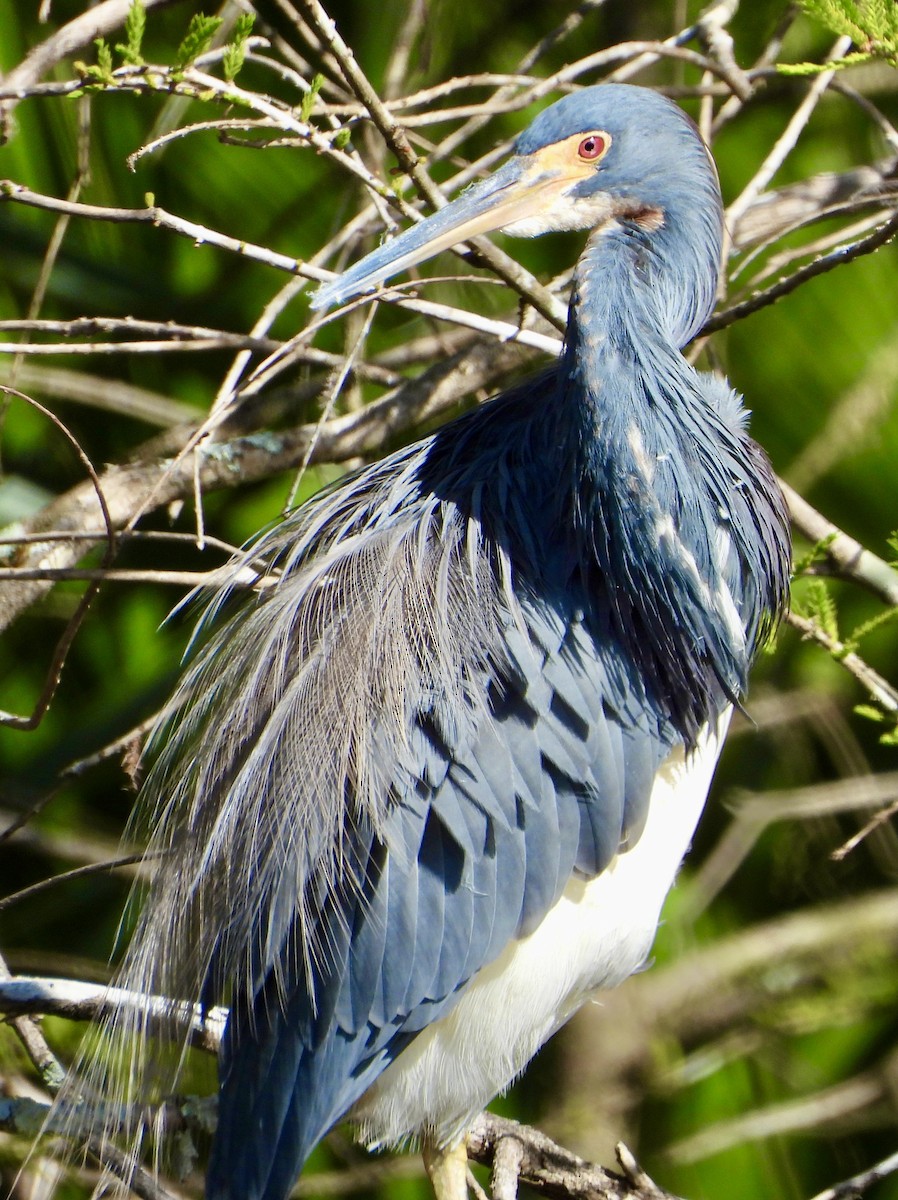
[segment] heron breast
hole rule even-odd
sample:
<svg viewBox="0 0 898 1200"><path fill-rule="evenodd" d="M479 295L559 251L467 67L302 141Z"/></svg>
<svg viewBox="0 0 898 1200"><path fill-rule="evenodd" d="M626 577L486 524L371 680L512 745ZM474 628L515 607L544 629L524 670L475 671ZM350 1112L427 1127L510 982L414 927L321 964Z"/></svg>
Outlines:
<svg viewBox="0 0 898 1200"><path fill-rule="evenodd" d="M447 1146L457 1140L478 1112L519 1074L540 1047L598 988L616 986L642 965L650 949L665 898L688 846L703 806L729 718L728 710L713 729L707 729L691 756L678 747L661 766L652 791L647 822L639 841L596 878L571 877L559 900L531 935L510 942L497 959L474 976L452 1011L423 1030L373 1084L350 1113L364 1141L373 1146L397 1145L424 1134Z"/></svg>

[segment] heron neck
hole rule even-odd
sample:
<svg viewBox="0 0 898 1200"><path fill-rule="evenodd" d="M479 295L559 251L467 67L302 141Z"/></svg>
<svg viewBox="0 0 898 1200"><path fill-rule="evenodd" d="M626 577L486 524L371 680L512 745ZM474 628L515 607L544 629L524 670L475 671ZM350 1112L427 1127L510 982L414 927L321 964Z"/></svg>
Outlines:
<svg viewBox="0 0 898 1200"><path fill-rule="evenodd" d="M742 692L750 650L743 636L728 619L724 598L739 585L720 561L718 533L726 492L722 479L730 477L730 436L702 379L684 360L678 347L707 318L716 279L705 259L705 278L695 276L675 299L665 280L665 247L655 235L619 226L591 239L576 274L561 378L560 421L569 421L576 432L571 450L581 534L580 551L599 568L597 578L617 580L612 602L613 620L632 657L640 661L688 742L703 722Z"/></svg>
<svg viewBox="0 0 898 1200"><path fill-rule="evenodd" d="M593 233L575 271L570 313L572 333L594 339L597 331L604 331L606 341L625 351L629 344L636 358L646 341L662 341L679 350L697 334L713 310L720 272L722 222L719 207L707 205L670 215L658 229L648 230L631 221L611 222Z"/></svg>

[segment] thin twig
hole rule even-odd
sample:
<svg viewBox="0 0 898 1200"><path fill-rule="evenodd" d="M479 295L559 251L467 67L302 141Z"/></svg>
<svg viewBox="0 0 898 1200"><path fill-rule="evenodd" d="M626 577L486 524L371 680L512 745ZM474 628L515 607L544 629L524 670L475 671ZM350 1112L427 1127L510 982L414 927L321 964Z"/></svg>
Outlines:
<svg viewBox="0 0 898 1200"><path fill-rule="evenodd" d="M520 1180L537 1188L542 1195L569 1200L678 1200L672 1194L661 1189L639 1170L631 1156L632 1172L626 1168L631 1164L623 1162L624 1174L617 1174L590 1163L557 1144L540 1131L489 1113L481 1113L467 1135L468 1157L489 1166L494 1163L498 1148L503 1140L511 1140L517 1145L514 1154Z"/></svg>
<svg viewBox="0 0 898 1200"><path fill-rule="evenodd" d="M884 678L855 653L851 651L841 642L832 638L814 621L791 610L784 619L801 634L803 638L813 640L827 650L840 665L857 679L867 691L873 700L889 713L898 715L898 691Z"/></svg>
<svg viewBox="0 0 898 1200"><path fill-rule="evenodd" d="M898 605L898 571L836 526L814 508L788 484L779 480L788 504L791 518L796 528L814 545L823 544L826 557L840 576L859 584L877 596L886 604L892 606Z"/></svg>
<svg viewBox="0 0 898 1200"><path fill-rule="evenodd" d="M59 873L0 898L0 912L20 903L31 899L62 884L86 877L107 874L125 867L134 867L146 862L146 857L142 852L130 855L120 856L102 863L87 864Z"/></svg>
<svg viewBox="0 0 898 1200"><path fill-rule="evenodd" d="M153 1035L172 1029L190 1034L190 1045L212 1054L218 1053L228 1009L218 1007L210 1008L173 1001L165 997L138 995L119 988L71 980L13 976L7 972L5 979L0 979L0 1011L8 1015L55 1015L78 1021L95 1021L104 1014L128 1008L137 1008L149 1018Z"/></svg>
<svg viewBox="0 0 898 1200"><path fill-rule="evenodd" d="M308 269L299 260L212 230L174 215L154 204L142 209L108 207L71 202L34 192L26 186L10 180L0 180L0 201L7 200L54 212L68 213L90 219L121 223L145 224L169 230L200 245L208 244L290 274L308 274ZM325 281L329 276L324 272L315 272L307 275L312 279Z"/></svg>
<svg viewBox="0 0 898 1200"><path fill-rule="evenodd" d="M898 1152L885 1158L875 1165L817 1194L812 1200L859 1200L873 1185L898 1172Z"/></svg>
<svg viewBox="0 0 898 1200"><path fill-rule="evenodd" d="M445 205L446 199L430 178L414 151L406 135L360 69L353 53L340 36L335 24L318 0L299 0L301 7L312 25L339 62L345 78L371 115L372 119L388 145L398 158L401 169L412 179L422 196L436 209ZM566 312L530 273L485 238L472 239L471 244L486 264L526 299L549 321L562 331L566 325Z"/></svg>
<svg viewBox="0 0 898 1200"><path fill-rule="evenodd" d="M726 214L728 230L736 231L743 214L766 187L788 157L834 75L835 71L826 71L816 77L784 130L740 195L729 205ZM843 37L838 40L828 56L828 62L844 57L851 45L851 38Z"/></svg>
<svg viewBox="0 0 898 1200"><path fill-rule="evenodd" d="M810 280L877 250L893 238L898 232L898 212L873 233L846 246L842 246L798 270L792 275L745 301L719 312L712 316L702 329L700 336L704 336L722 329L783 298Z"/></svg>

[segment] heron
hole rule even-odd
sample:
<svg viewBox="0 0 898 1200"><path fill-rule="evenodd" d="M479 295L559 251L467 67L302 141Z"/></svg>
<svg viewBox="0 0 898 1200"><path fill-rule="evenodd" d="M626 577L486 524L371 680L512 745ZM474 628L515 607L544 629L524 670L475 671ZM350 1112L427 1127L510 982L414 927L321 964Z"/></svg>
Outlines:
<svg viewBox="0 0 898 1200"><path fill-rule="evenodd" d="M694 123L672 102L647 88L609 84L582 88L541 111L494 174L377 249L316 293L316 308L346 303L440 251L495 229L526 238L561 229L588 234L573 275L566 335L558 362L425 437L346 478L259 536L207 607L201 640L173 699L165 740L146 787L158 869L124 972L142 990L230 1006L219 1062L218 1122L207 1173L206 1200L284 1200L314 1146L347 1117L370 1147L420 1143L439 1200L466 1196L465 1135L475 1117L597 989L616 986L646 962L664 901L694 834L732 712L744 699L748 669L784 609L790 551L787 512L768 458L747 432L744 404L723 378L694 370L681 353L712 312L721 269L722 203L715 165ZM240 572L263 561L267 578L249 598L236 596Z"/></svg>

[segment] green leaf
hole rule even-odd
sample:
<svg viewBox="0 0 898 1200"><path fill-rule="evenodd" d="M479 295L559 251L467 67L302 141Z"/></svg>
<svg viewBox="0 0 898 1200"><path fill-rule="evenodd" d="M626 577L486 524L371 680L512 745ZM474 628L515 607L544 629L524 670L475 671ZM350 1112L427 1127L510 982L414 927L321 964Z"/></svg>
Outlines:
<svg viewBox="0 0 898 1200"><path fill-rule="evenodd" d="M94 40L97 48L97 62L96 66L88 69L88 73L94 78L105 83L113 83L113 61L111 48L103 38L98 38Z"/></svg>
<svg viewBox="0 0 898 1200"><path fill-rule="evenodd" d="M890 30L889 9L894 10L894 0L867 0L866 9L866 24L871 36L877 40L887 40Z"/></svg>
<svg viewBox="0 0 898 1200"><path fill-rule="evenodd" d="M853 712L859 716L877 723L883 723L886 719L886 715L878 708L872 705L864 704L859 704L854 706Z"/></svg>
<svg viewBox="0 0 898 1200"><path fill-rule="evenodd" d="M805 63L778 68L785 74L812 74L823 70L840 69L847 65L879 57L898 66L898 4L892 0L802 0L802 7L807 14L817 20L833 33L850 37L860 51L836 62L821 65Z"/></svg>
<svg viewBox="0 0 898 1200"><path fill-rule="evenodd" d="M142 53L142 43L146 25L146 13L141 0L133 0L125 22L126 44L117 44L116 48L125 63L129 65L140 66L145 62Z"/></svg>
<svg viewBox="0 0 898 1200"><path fill-rule="evenodd" d="M898 606L885 610L857 626L852 632L849 640L856 644L868 634L898 617Z"/></svg>
<svg viewBox="0 0 898 1200"><path fill-rule="evenodd" d="M337 150L344 150L351 140L351 130L347 127L341 127L335 134L332 140L332 144Z"/></svg>
<svg viewBox="0 0 898 1200"><path fill-rule="evenodd" d="M802 0L802 7L808 15L816 19L834 34L848 36L861 45L868 37L864 26L864 15L858 5L851 0Z"/></svg>
<svg viewBox="0 0 898 1200"><path fill-rule="evenodd" d="M876 55L866 52L855 52L840 59L823 63L813 63L809 62L790 64L781 63L776 65L777 72L786 76L807 76L818 75L828 71L838 71L855 65L859 65L873 61Z"/></svg>
<svg viewBox="0 0 898 1200"><path fill-rule="evenodd" d="M817 624L830 640L836 642L840 641L838 626L837 608L834 600L827 586L822 580L814 579L808 585L806 597L806 612Z"/></svg>
<svg viewBox="0 0 898 1200"><path fill-rule="evenodd" d="M176 53L175 58L176 65L182 68L191 64L196 58L207 50L215 34L222 24L222 18L207 15L199 13L192 17L186 34Z"/></svg>
<svg viewBox="0 0 898 1200"><path fill-rule="evenodd" d="M245 59L248 38L252 31L255 18L254 14L244 14L239 16L235 25L232 39L224 51L222 62L224 78L229 82L233 81L243 66Z"/></svg>
<svg viewBox="0 0 898 1200"><path fill-rule="evenodd" d="M828 550L835 540L837 535L834 531L818 541L800 558L794 562L792 572L793 577L801 576L817 563L826 559Z"/></svg>
<svg viewBox="0 0 898 1200"><path fill-rule="evenodd" d="M300 120L308 124L316 98L324 82L324 77L320 74L316 74L312 80L309 89L304 96L300 108Z"/></svg>

